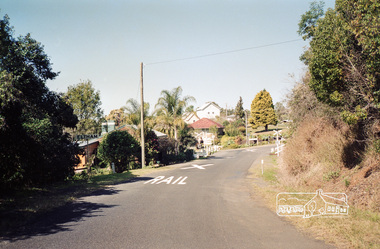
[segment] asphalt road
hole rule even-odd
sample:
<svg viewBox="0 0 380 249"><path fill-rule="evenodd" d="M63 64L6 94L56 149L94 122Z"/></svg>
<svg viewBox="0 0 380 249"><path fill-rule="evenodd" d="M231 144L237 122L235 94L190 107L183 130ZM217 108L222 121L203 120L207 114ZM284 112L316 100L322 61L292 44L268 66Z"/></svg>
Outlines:
<svg viewBox="0 0 380 249"><path fill-rule="evenodd" d="M247 178L248 169L270 151L270 147L260 147L253 149L234 150L217 152L212 158L171 166L170 170L157 172L95 193L47 214L37 222L0 243L0 248L331 248L322 242L306 237L283 219L265 207L258 196L253 193Z"/></svg>

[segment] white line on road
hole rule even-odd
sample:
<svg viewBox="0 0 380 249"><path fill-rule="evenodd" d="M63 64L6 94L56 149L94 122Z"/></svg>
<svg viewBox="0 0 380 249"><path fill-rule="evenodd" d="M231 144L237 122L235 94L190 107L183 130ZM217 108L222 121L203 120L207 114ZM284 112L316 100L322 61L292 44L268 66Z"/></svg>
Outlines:
<svg viewBox="0 0 380 249"><path fill-rule="evenodd" d="M206 169L204 167L215 165L213 164L199 165L198 165L195 164L189 167L183 168L180 169L189 169L193 168L202 169Z"/></svg>

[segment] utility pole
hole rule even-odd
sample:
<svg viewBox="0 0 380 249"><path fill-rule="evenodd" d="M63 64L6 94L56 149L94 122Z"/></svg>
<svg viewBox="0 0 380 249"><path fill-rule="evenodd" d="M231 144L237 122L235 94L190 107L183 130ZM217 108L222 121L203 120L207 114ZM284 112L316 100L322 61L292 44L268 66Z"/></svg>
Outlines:
<svg viewBox="0 0 380 249"><path fill-rule="evenodd" d="M145 168L145 146L144 127L144 106L143 87L143 64L142 62L140 67L141 77L141 82L140 86L141 96L141 123L140 121L141 129L141 160L142 168Z"/></svg>
<svg viewBox="0 0 380 249"><path fill-rule="evenodd" d="M248 145L249 141L248 138L249 140L248 133L248 124L247 117L248 119L247 115L247 111L245 109L245 118L246 128L245 126L246 130L246 144Z"/></svg>

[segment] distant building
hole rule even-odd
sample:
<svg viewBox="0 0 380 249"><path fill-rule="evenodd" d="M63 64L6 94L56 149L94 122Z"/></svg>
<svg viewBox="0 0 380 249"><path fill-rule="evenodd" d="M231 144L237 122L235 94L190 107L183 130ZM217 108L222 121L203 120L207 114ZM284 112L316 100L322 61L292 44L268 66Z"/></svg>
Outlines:
<svg viewBox="0 0 380 249"><path fill-rule="evenodd" d="M194 134L199 143L203 141L205 145L209 145L213 144L213 139L214 141L215 135L211 133L210 132L210 128L215 126L218 130L218 134L223 134L223 129L224 129L223 125L220 124L210 119L206 118L203 118L189 125L191 127L194 129Z"/></svg>
<svg viewBox="0 0 380 249"><path fill-rule="evenodd" d="M196 110L197 115L200 119L205 118L212 119L216 119L217 116L220 116L220 113L222 108L214 102L207 102L206 104Z"/></svg>
<svg viewBox="0 0 380 249"><path fill-rule="evenodd" d="M226 117L226 119L228 122L232 122L236 121L236 115L230 115Z"/></svg>
<svg viewBox="0 0 380 249"><path fill-rule="evenodd" d="M183 119L185 123L190 124L191 124L199 120L200 120L200 119L196 113L194 112L189 112L191 113L186 113L183 115Z"/></svg>
<svg viewBox="0 0 380 249"><path fill-rule="evenodd" d="M102 132L101 137L87 140L77 141L78 146L82 149L83 149L83 153L79 155L78 155L80 160L79 164L75 166L75 170L77 171L86 169L86 165L89 159L92 156L97 154L97 150L100 143L106 134L116 130L122 131L126 131L132 135L134 132L138 127L134 125L125 125L121 126L116 129L115 128L115 122L111 120L106 121L108 122L102 123ZM159 139L162 138L167 137L167 134L154 130L153 131Z"/></svg>

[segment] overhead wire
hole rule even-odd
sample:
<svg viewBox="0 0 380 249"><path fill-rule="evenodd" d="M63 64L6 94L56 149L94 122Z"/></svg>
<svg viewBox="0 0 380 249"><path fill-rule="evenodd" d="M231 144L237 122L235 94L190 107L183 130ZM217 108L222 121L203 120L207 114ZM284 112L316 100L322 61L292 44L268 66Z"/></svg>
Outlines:
<svg viewBox="0 0 380 249"><path fill-rule="evenodd" d="M290 40L281 42L273 43L257 46L239 49L226 51L222 52L213 53L195 56L182 58L175 59L169 60L160 61L149 63L143 64L146 65L152 65L168 63L180 61L190 60L195 59L207 57L216 56L226 54L239 52L243 51L256 49L273 46L289 43L300 41L304 40L302 39L293 39L295 40Z"/></svg>

